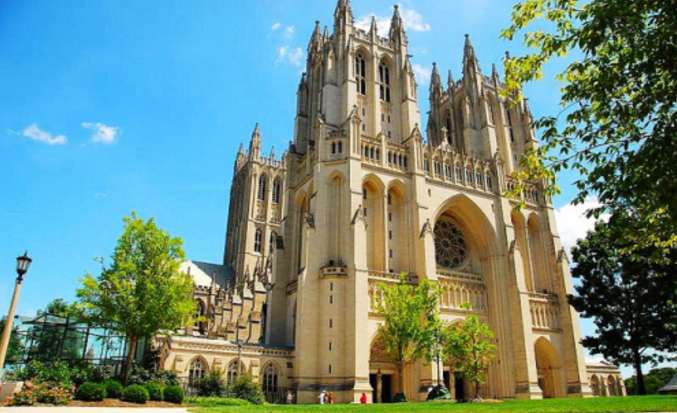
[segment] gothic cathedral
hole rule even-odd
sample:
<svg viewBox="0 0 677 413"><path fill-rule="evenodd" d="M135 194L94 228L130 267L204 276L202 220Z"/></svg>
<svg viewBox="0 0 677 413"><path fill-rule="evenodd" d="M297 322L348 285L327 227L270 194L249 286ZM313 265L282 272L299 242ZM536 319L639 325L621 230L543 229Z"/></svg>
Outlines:
<svg viewBox="0 0 677 413"><path fill-rule="evenodd" d="M496 336L497 355L488 372L488 381L481 391L484 397L503 398L588 397L598 390L590 385L595 366L585 366L578 315L567 303L566 295L573 292L569 264L557 234L553 204L535 181L522 194L525 208L515 209L517 202L503 195L515 183L510 179L522 151L538 147L526 101L510 102L499 93L503 85L494 66L490 77L483 75L470 39L466 35L461 79L443 81L438 68L433 65L429 91L430 113L426 128L421 128L416 82L408 50L407 34L396 5L388 33L379 33L374 20L368 32L355 27L349 0L339 0L333 18L333 33L317 22L308 47L307 67L298 87L294 140L282 158L261 155L261 133L257 124L247 152L242 147L236 157L231 194L223 265L186 261L184 270L194 275L198 310L207 319L162 342L162 365L191 381L213 367L224 369L229 380L247 370L260 382L270 401L276 401L291 389L299 403L313 403L322 389L333 393L338 402L358 402L363 392L371 402L390 402L399 384L393 365L384 356L377 332L380 320L375 310L382 283L395 283L405 271L411 284L429 278L444 289L440 302L441 318L450 325L466 316L461 303L472 303L472 311L489 323ZM466 383L450 366L419 362L405 369L402 386L409 400L425 400L427 389L441 377L457 399L472 394L472 383ZM623 387L617 368L609 366L601 379L610 386Z"/></svg>

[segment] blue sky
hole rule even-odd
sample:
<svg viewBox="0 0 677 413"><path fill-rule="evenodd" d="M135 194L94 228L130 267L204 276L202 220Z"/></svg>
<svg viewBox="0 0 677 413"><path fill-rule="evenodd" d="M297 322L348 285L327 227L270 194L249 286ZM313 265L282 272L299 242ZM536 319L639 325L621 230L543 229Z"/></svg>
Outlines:
<svg viewBox="0 0 677 413"><path fill-rule="evenodd" d="M57 296L73 301L78 278L86 271L98 271L93 257L109 257L122 228L122 217L134 209L141 217L154 217L161 227L184 239L186 254L194 260L221 262L234 157L240 143L247 142L255 123L260 122L266 154L274 144L277 155L283 152L292 138L296 88L305 63L305 49L316 19L331 27L335 1L257 0L247 2L158 0L34 1L0 0L0 225L0 313L8 307L13 285L15 257L28 248L35 261L25 281L18 313L31 314ZM426 124L428 78L432 62L460 77L464 33L470 34L485 75L491 73L491 63L499 65L505 50L520 54L521 46L498 39L499 31L508 25L512 0L421 0L401 2L420 88L422 123ZM573 198L572 176L561 176L563 194L554 200L561 217L559 227L569 245L592 224L579 216L583 210L566 205ZM535 117L558 112L558 87L552 78L563 63L550 66L543 82L525 88ZM382 26L390 20L393 2L353 0L355 19L366 24L373 14ZM592 332L590 322L584 324L584 332Z"/></svg>

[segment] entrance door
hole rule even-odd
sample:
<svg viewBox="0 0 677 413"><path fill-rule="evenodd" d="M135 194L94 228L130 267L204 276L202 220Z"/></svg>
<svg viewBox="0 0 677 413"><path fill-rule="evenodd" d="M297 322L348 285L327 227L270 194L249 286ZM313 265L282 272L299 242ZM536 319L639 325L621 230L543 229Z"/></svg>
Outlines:
<svg viewBox="0 0 677 413"><path fill-rule="evenodd" d="M369 381L372 388L372 402L374 403L378 403L376 395L377 389L377 374L370 374L369 377Z"/></svg>
<svg viewBox="0 0 677 413"><path fill-rule="evenodd" d="M445 386L447 389L451 389L450 384L450 372L448 371L444 371L443 374L443 382Z"/></svg>
<svg viewBox="0 0 677 413"><path fill-rule="evenodd" d="M464 380L460 372L454 372L454 381L455 397L457 401L464 401L466 400L465 391Z"/></svg>
<svg viewBox="0 0 677 413"><path fill-rule="evenodd" d="M393 399L392 390L392 375L382 374L382 388L381 399L382 403L392 403Z"/></svg>

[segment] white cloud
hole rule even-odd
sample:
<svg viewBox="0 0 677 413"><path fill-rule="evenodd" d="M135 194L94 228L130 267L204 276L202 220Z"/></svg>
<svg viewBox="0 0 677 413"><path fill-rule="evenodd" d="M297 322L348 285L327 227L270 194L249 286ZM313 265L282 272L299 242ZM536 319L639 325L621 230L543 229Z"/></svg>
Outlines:
<svg viewBox="0 0 677 413"><path fill-rule="evenodd" d="M419 64L413 64L412 67L416 78L419 84L424 85L428 84L430 82L431 74L431 69L428 69Z"/></svg>
<svg viewBox="0 0 677 413"><path fill-rule="evenodd" d="M93 131L91 138L93 143L111 144L116 141L116 136L118 131L118 127L108 126L104 124L100 123L82 123L82 127Z"/></svg>
<svg viewBox="0 0 677 413"><path fill-rule="evenodd" d="M417 32L426 32L431 30L431 26L423 21L422 15L414 9L403 8L400 4L399 9L404 24L405 30ZM355 26L363 30L368 30L370 29L372 17L375 17L378 31L381 36L387 36L389 31L392 18L393 15L379 16L374 13L370 13L370 14L362 16L355 21Z"/></svg>
<svg viewBox="0 0 677 413"><path fill-rule="evenodd" d="M277 49L278 54L278 58L276 63L285 63L290 64L294 66L300 66L302 62L303 54L303 50L299 47L294 48L287 46L282 46Z"/></svg>
<svg viewBox="0 0 677 413"><path fill-rule="evenodd" d="M34 123L24 129L20 134L33 140L43 142L49 145L61 145L66 144L67 140L66 136L60 135L53 137L51 133L42 130L38 128L37 124Z"/></svg>
<svg viewBox="0 0 677 413"><path fill-rule="evenodd" d="M576 243L578 239L585 238L588 231L593 229L597 220L593 217L588 219L585 215L587 210L601 206L597 199L593 198L589 198L582 204L576 205L568 204L555 211L556 220L559 231L561 242L570 258L570 250ZM611 214L602 214L599 218L603 221L607 221Z"/></svg>
<svg viewBox="0 0 677 413"><path fill-rule="evenodd" d="M283 25L279 22L277 22L272 25L271 30L274 31L280 29L282 26Z"/></svg>
<svg viewBox="0 0 677 413"><path fill-rule="evenodd" d="M294 37L295 31L295 26L292 25L285 28L283 35L284 37L288 39L292 39Z"/></svg>

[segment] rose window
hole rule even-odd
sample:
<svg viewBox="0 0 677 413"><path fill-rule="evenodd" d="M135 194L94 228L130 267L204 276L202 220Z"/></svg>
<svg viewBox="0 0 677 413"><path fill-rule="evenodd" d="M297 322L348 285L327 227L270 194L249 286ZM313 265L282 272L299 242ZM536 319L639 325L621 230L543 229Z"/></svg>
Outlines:
<svg viewBox="0 0 677 413"><path fill-rule="evenodd" d="M467 246L462 233L453 223L445 219L439 219L434 228L436 262L439 267L451 269L457 268L464 264L467 258Z"/></svg>

